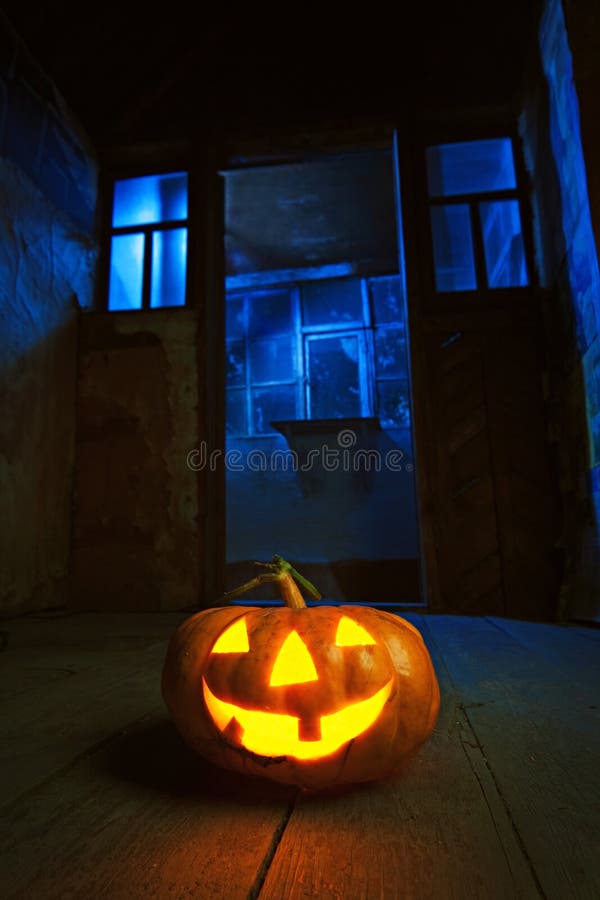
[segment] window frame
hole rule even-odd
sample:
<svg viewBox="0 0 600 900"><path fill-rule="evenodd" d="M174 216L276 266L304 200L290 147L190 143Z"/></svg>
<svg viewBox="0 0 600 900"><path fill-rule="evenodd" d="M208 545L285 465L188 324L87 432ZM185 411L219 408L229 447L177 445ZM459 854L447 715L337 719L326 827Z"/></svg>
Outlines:
<svg viewBox="0 0 600 900"><path fill-rule="evenodd" d="M302 336L304 351L304 383L305 389L303 410L305 414L304 419L309 421L320 418L331 418L327 416L323 417L311 416L311 410L310 348L313 343L334 338L356 338L358 351L358 382L360 394L360 411L348 417L372 417L373 409L368 372L369 358L366 337L366 326L357 327L343 328L325 331L321 330L308 332Z"/></svg>
<svg viewBox="0 0 600 900"><path fill-rule="evenodd" d="M134 314L184 310L190 308L190 237L192 182L193 175L189 165L173 165L168 167L160 166L153 166L124 171L116 171L105 177L102 194L105 199L104 225L102 239L103 261L98 308L111 314ZM116 182L148 177L171 175L185 174L187 178L187 217L183 219L165 219L155 223L123 226L112 226ZM186 266L183 304L164 306L151 306L153 234L177 230L182 228L186 230ZM113 237L130 234L142 234L144 239L141 304L139 307L126 309L110 309L109 301Z"/></svg>
<svg viewBox="0 0 600 900"><path fill-rule="evenodd" d="M422 140L420 158L421 207L422 211L420 230L424 246L426 264L422 273L425 290L422 304L424 312L438 313L458 308L480 307L484 309L501 305L507 302L525 302L537 284L537 275L534 262L531 210L527 179L519 136L513 125L481 131L459 129L451 134L445 133L430 133ZM435 146L491 140L497 138L509 139L511 143L515 173L515 188L447 195L429 194L427 170L427 149ZM527 285L492 287L488 285L487 268L483 235L479 211L480 203L516 199L519 208L525 267L528 281ZM471 228L476 288L451 291L437 289L436 280L433 237L431 223L431 208L457 204L468 205Z"/></svg>
<svg viewBox="0 0 600 900"><path fill-rule="evenodd" d="M410 392L410 365L407 348L407 377L378 375L375 354L375 332L402 330L407 341L408 322L399 320L376 322L373 311L370 283L379 279L400 277L398 273L389 273L385 275L351 276L360 279L362 319L320 324L304 324L302 320L301 295L302 281L231 289L225 293L225 304L236 298L243 298L243 337L225 338L225 352L230 343L244 343L244 383L240 385L225 386L226 396L235 392L243 394L247 430L242 432L226 431L229 439L241 439L270 438L278 434L276 430L265 432L255 432L252 395L255 389L272 386L295 385L295 419L301 421L317 421L310 416L310 393L308 355L310 342L337 336L357 336L359 348L359 375L361 410L358 417L371 418L377 414L377 390L379 382L405 381ZM291 322L295 377L278 381L252 382L250 369L249 304L254 290L275 292L288 289L291 299ZM407 426L392 426L401 430Z"/></svg>

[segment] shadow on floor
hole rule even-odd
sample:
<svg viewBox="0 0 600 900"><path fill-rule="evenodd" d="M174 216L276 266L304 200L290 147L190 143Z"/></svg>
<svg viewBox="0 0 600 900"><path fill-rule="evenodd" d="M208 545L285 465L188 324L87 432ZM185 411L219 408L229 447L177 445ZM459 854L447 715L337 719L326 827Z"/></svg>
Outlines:
<svg viewBox="0 0 600 900"><path fill-rule="evenodd" d="M132 732L124 732L93 758L93 764L102 771L138 787L177 798L197 797L204 799L214 797L226 803L245 804L270 803L288 799L296 793L296 788L257 778L227 771L212 764L186 746L170 720L166 718L141 725Z"/></svg>

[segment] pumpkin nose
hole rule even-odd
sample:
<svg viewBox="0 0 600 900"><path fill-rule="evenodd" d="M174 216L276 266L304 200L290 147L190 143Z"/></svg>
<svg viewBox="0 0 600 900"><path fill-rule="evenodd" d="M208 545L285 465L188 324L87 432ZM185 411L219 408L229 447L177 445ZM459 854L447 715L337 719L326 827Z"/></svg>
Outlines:
<svg viewBox="0 0 600 900"><path fill-rule="evenodd" d="M286 638L282 645L273 667L269 684L275 686L298 684L318 680L318 675L314 663L307 646L296 631L292 631Z"/></svg>

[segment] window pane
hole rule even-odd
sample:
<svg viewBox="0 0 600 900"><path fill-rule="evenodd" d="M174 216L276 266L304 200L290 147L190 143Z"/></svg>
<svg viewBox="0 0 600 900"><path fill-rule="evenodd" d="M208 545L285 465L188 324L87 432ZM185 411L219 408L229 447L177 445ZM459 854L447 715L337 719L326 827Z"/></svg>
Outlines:
<svg viewBox="0 0 600 900"><path fill-rule="evenodd" d="M407 376L407 362L406 347L403 330L394 329L380 329L375 331L375 345L376 369L378 377Z"/></svg>
<svg viewBox="0 0 600 900"><path fill-rule="evenodd" d="M361 403L359 377L358 340L356 336L343 336L309 341L308 373L310 388L310 418L335 418L347 416L357 416L361 414Z"/></svg>
<svg viewBox="0 0 600 900"><path fill-rule="evenodd" d="M142 303L143 269L144 247L144 235L140 234L116 236L112 238L110 268L108 309L114 310L141 309Z"/></svg>
<svg viewBox="0 0 600 900"><path fill-rule="evenodd" d="M488 282L490 288L523 286L528 284L519 208L519 204L517 200L480 203L480 213L483 236Z"/></svg>
<svg viewBox="0 0 600 900"><path fill-rule="evenodd" d="M349 279L347 280L326 280L303 284L302 289L302 295L303 325L344 324L351 322L363 322L362 295L361 279Z"/></svg>
<svg viewBox="0 0 600 900"><path fill-rule="evenodd" d="M252 397L254 432L258 434L270 433L276 431L269 422L296 418L295 388L291 386L278 386L258 389L252 392Z"/></svg>
<svg viewBox="0 0 600 900"><path fill-rule="evenodd" d="M250 296L250 312L249 333L251 337L258 337L289 333L291 329L291 295L289 290L253 292Z"/></svg>
<svg viewBox="0 0 600 900"><path fill-rule="evenodd" d="M154 175L116 181L114 187L113 216L113 228L157 223L170 220L187 218L187 173L170 173L163 175Z"/></svg>
<svg viewBox="0 0 600 900"><path fill-rule="evenodd" d="M226 301L226 334L227 338L235 338L240 339L244 337L244 332L243 298L227 296Z"/></svg>
<svg viewBox="0 0 600 900"><path fill-rule="evenodd" d="M253 341L249 346L250 366L250 371L252 383L275 381L286 381L294 378L295 372L292 339L290 335L267 340Z"/></svg>
<svg viewBox="0 0 600 900"><path fill-rule="evenodd" d="M395 381L378 381L377 386L377 392L378 406L377 411L382 427L393 428L410 428L410 406L407 380L397 380Z"/></svg>
<svg viewBox="0 0 600 900"><path fill-rule="evenodd" d="M459 194L509 189L515 189L516 183L511 138L501 138L476 141L447 144L427 148L427 164L429 195L434 196L447 196Z"/></svg>
<svg viewBox="0 0 600 900"><path fill-rule="evenodd" d="M150 304L152 308L163 307L183 306L185 302L187 246L187 228L179 228L171 230L155 232L152 236L152 271Z"/></svg>
<svg viewBox="0 0 600 900"><path fill-rule="evenodd" d="M246 400L246 393L242 390L226 390L226 434L233 435L247 434L246 415L246 410L245 406Z"/></svg>
<svg viewBox="0 0 600 900"><path fill-rule="evenodd" d="M438 291L450 291L471 290L476 288L476 281L471 230L470 212L468 204L456 204L445 206L432 206L431 217L434 257L436 287Z"/></svg>
<svg viewBox="0 0 600 900"><path fill-rule="evenodd" d="M245 382L245 362L244 341L227 341L226 346L226 383L228 387L231 386L243 385Z"/></svg>
<svg viewBox="0 0 600 900"><path fill-rule="evenodd" d="M379 278L371 280L370 286L375 324L398 322L404 321L403 290L402 279L398 276Z"/></svg>

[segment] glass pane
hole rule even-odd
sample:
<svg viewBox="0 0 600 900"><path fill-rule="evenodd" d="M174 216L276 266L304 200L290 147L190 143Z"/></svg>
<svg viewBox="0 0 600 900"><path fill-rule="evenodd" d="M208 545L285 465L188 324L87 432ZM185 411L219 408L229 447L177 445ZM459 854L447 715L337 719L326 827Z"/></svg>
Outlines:
<svg viewBox="0 0 600 900"><path fill-rule="evenodd" d="M179 228L171 230L156 232L152 235L152 270L150 304L152 308L180 306L185 305L186 281L187 235L187 228Z"/></svg>
<svg viewBox="0 0 600 900"><path fill-rule="evenodd" d="M276 291L267 291L254 292L250 295L249 332L251 337L263 337L280 334L285 334L291 332L291 294L289 290L280 290Z"/></svg>
<svg viewBox="0 0 600 900"><path fill-rule="evenodd" d="M308 325L337 324L344 324L363 321L362 296L362 286L360 278L343 280L326 280L303 284L302 289L302 306L303 324Z"/></svg>
<svg viewBox="0 0 600 900"><path fill-rule="evenodd" d="M370 286L375 324L385 323L400 322L404 321L403 292L403 283L399 275L390 277L371 279Z"/></svg>
<svg viewBox="0 0 600 900"><path fill-rule="evenodd" d="M226 434L231 435L247 434L246 417L246 410L245 406L246 400L246 392L238 390L226 390Z"/></svg>
<svg viewBox="0 0 600 900"><path fill-rule="evenodd" d="M228 387L231 386L243 385L245 382L245 354L243 341L228 341L226 344L226 383Z"/></svg>
<svg viewBox="0 0 600 900"><path fill-rule="evenodd" d="M309 341L310 418L337 418L347 416L357 416L361 414L361 403L359 377L358 340L356 336L344 336Z"/></svg>
<svg viewBox="0 0 600 900"><path fill-rule="evenodd" d="M480 213L489 288L524 286L528 283L518 200L513 200L480 203Z"/></svg>
<svg viewBox="0 0 600 900"><path fill-rule="evenodd" d="M377 381L377 394L378 406L377 411L382 427L393 428L410 428L410 406L408 384L406 380Z"/></svg>
<svg viewBox="0 0 600 900"><path fill-rule="evenodd" d="M112 237L110 268L108 309L114 310L141 309L142 303L143 269L144 247L144 234L131 234Z"/></svg>
<svg viewBox="0 0 600 900"><path fill-rule="evenodd" d="M295 387L291 386L279 386L259 389L252 391L254 433L263 434L276 432L269 422L279 420L296 419Z"/></svg>
<svg viewBox="0 0 600 900"><path fill-rule="evenodd" d="M187 218L187 173L170 173L162 175L154 175L116 181L114 186L113 217L112 222L114 228L157 223L171 220Z"/></svg>
<svg viewBox="0 0 600 900"><path fill-rule="evenodd" d="M226 338L243 338L244 334L244 320L243 297L231 297L229 294L226 299Z"/></svg>
<svg viewBox="0 0 600 900"><path fill-rule="evenodd" d="M375 331L375 353L376 369L378 377L401 376L406 377L408 369L407 362L406 346L403 331L396 329L380 329Z"/></svg>
<svg viewBox="0 0 600 900"><path fill-rule="evenodd" d="M429 192L431 196L447 196L459 194L509 189L516 188L516 182L511 138L506 138L493 139L447 144L427 148L427 165Z"/></svg>
<svg viewBox="0 0 600 900"><path fill-rule="evenodd" d="M249 347L251 383L289 380L295 378L295 372L292 340L291 335L267 340L253 341Z"/></svg>
<svg viewBox="0 0 600 900"><path fill-rule="evenodd" d="M476 280L471 231L470 210L466 203L444 206L432 206L431 216L436 286L437 291L449 291L472 290L476 288Z"/></svg>

